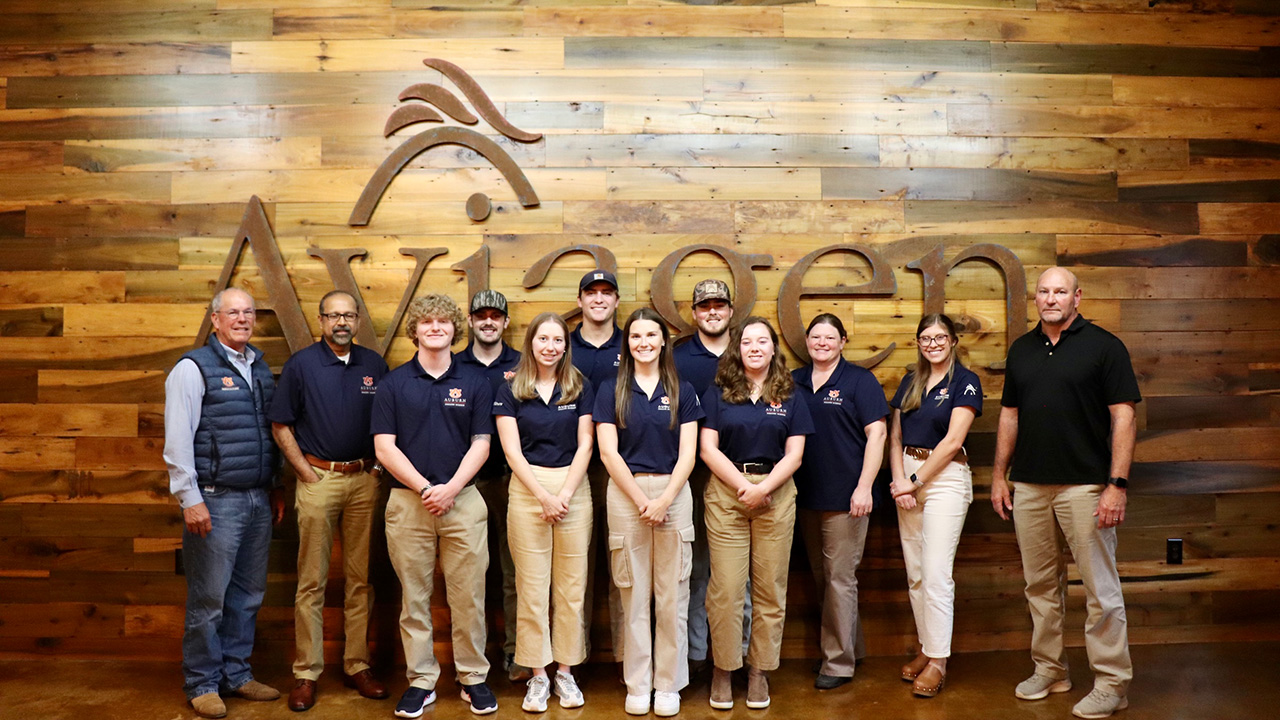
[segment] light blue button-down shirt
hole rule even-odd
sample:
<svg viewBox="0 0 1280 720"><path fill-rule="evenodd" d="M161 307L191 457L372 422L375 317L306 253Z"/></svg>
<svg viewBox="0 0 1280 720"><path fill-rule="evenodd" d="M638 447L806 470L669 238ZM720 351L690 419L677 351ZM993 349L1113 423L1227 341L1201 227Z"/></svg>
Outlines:
<svg viewBox="0 0 1280 720"><path fill-rule="evenodd" d="M205 379L194 361L185 358L177 363L166 379L165 388L165 440L163 456L168 469L171 493L177 498L183 509L202 503L203 499L197 480L194 451L194 437L200 420L205 389ZM243 352L237 352L226 346L221 346L235 369L247 382L251 392L255 392L250 368L258 356L247 346Z"/></svg>

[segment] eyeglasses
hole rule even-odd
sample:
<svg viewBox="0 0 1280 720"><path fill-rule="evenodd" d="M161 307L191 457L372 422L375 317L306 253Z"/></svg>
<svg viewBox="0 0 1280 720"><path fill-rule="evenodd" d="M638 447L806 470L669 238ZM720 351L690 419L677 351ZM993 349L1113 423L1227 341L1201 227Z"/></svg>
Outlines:
<svg viewBox="0 0 1280 720"><path fill-rule="evenodd" d="M321 313L321 317L322 317L332 322L336 322L340 319L347 321L348 323L356 321L359 317L358 313L350 312L345 313L332 312L328 313Z"/></svg>
<svg viewBox="0 0 1280 720"><path fill-rule="evenodd" d="M235 309L224 311L218 311L223 315L233 319L237 319L241 317L252 318L256 316L256 310L252 309L241 310Z"/></svg>
<svg viewBox="0 0 1280 720"><path fill-rule="evenodd" d="M945 335L929 336L918 336L917 340L920 347L945 346L951 338L944 334Z"/></svg>

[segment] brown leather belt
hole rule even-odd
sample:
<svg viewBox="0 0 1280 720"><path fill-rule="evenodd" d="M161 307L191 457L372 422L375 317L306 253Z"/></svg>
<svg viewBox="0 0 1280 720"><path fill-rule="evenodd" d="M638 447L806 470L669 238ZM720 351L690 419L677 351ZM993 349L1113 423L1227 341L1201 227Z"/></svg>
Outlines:
<svg viewBox="0 0 1280 720"><path fill-rule="evenodd" d="M363 459L344 462L326 461L309 454L303 456L312 467L342 474L347 475L365 471L373 467L376 461L372 458Z"/></svg>
<svg viewBox="0 0 1280 720"><path fill-rule="evenodd" d="M934 449L909 446L904 447L905 454L921 461L925 460L933 453ZM967 464L967 454L965 449L961 447L952 459L952 462L957 462L963 464Z"/></svg>

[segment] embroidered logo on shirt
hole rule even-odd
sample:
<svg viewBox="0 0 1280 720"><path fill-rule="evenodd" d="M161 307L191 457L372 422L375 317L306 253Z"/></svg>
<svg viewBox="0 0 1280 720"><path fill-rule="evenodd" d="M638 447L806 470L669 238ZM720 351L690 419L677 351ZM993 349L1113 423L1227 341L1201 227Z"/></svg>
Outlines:
<svg viewBox="0 0 1280 720"><path fill-rule="evenodd" d="M364 376L362 380L364 387L373 387L373 376Z"/></svg>
<svg viewBox="0 0 1280 720"><path fill-rule="evenodd" d="M464 408L467 406L467 402L463 395L463 390L460 388L449 388L448 395L444 400L444 405L448 407L457 407Z"/></svg>
<svg viewBox="0 0 1280 720"><path fill-rule="evenodd" d="M670 411L670 399L668 395L664 395L659 398L658 410L663 411Z"/></svg>
<svg viewBox="0 0 1280 720"><path fill-rule="evenodd" d="M504 380L509 381L514 378L515 374L515 370L508 370L503 373Z"/></svg>
<svg viewBox="0 0 1280 720"><path fill-rule="evenodd" d="M823 399L823 404L838 405L842 405L843 398L841 398L839 389L830 389L827 397Z"/></svg>
<svg viewBox="0 0 1280 720"><path fill-rule="evenodd" d="M787 413L786 409L783 408L782 403L778 402L772 402L765 409L765 414L768 415L782 417L786 417Z"/></svg>
<svg viewBox="0 0 1280 720"><path fill-rule="evenodd" d="M225 376L221 378L224 389L235 389L235 385L234 378L230 376Z"/></svg>
<svg viewBox="0 0 1280 720"><path fill-rule="evenodd" d="M362 384L360 391L362 395L373 395L376 391L376 387L374 383L374 378L371 376L364 376L362 379Z"/></svg>
<svg viewBox="0 0 1280 720"><path fill-rule="evenodd" d="M620 353L615 357L614 367L618 367L620 363L620 357L621 357Z"/></svg>
<svg viewBox="0 0 1280 720"><path fill-rule="evenodd" d="M966 395L976 395L976 387L972 384L967 384L963 394Z"/></svg>
<svg viewBox="0 0 1280 720"><path fill-rule="evenodd" d="M558 411L576 411L577 406L576 403L568 403L568 404L556 406Z"/></svg>

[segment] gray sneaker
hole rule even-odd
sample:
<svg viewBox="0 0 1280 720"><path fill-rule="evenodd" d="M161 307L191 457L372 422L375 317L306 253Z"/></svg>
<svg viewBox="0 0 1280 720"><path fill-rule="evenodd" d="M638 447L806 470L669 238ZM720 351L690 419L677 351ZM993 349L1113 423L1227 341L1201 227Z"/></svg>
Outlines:
<svg viewBox="0 0 1280 720"><path fill-rule="evenodd" d="M1046 697L1051 693L1061 693L1071 691L1072 685L1069 678L1057 679L1037 673L1017 685L1015 692L1017 698L1025 700L1038 700Z"/></svg>
<svg viewBox="0 0 1280 720"><path fill-rule="evenodd" d="M572 675L565 674L557 671L555 675L554 688L560 699L560 707L565 708L573 708L582 707L585 702L584 697Z"/></svg>
<svg viewBox="0 0 1280 720"><path fill-rule="evenodd" d="M547 711L548 700L550 693L550 680L544 675L535 675L527 682L527 690L522 705L523 711L541 713Z"/></svg>
<svg viewBox="0 0 1280 720"><path fill-rule="evenodd" d="M1128 707L1127 697L1120 696L1099 688L1095 688L1074 706L1072 712L1077 717L1088 719L1096 719L1110 717L1116 710L1122 710Z"/></svg>

